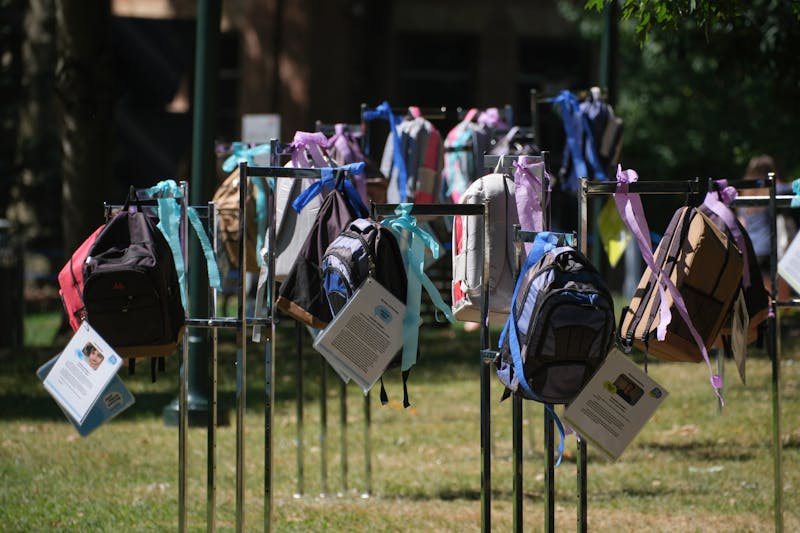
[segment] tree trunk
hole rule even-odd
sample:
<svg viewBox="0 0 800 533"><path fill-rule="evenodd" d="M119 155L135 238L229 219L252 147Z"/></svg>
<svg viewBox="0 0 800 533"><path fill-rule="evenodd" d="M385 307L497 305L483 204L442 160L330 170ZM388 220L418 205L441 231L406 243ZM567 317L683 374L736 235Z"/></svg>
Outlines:
<svg viewBox="0 0 800 533"><path fill-rule="evenodd" d="M57 0L57 22L58 56L56 72L56 90L61 106L62 188L62 218L65 255L69 256L79 245L103 220L103 201L110 200L107 196L112 180L112 131L113 110L110 35L110 1Z"/></svg>

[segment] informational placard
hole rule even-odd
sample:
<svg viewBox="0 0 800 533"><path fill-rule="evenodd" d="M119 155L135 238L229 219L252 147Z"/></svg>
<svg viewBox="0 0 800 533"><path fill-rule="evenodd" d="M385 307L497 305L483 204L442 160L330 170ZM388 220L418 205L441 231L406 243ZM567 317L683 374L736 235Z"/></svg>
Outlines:
<svg viewBox="0 0 800 533"><path fill-rule="evenodd" d="M99 427L121 413L135 403L135 399L118 375L115 375L87 415L82 425L71 417L62 406L62 410L81 436L87 436ZM57 355L37 369L37 375L42 382L52 369L59 356Z"/></svg>
<svg viewBox="0 0 800 533"><path fill-rule="evenodd" d="M351 379L359 385L366 393L381 376L402 345L405 305L374 279L368 278L316 339L313 344L314 349L318 350L342 377Z"/></svg>
<svg viewBox="0 0 800 533"><path fill-rule="evenodd" d="M563 418L581 437L585 438L615 461L639 432L668 394L666 390L652 379L618 350L612 350L603 364L573 402L565 409Z"/></svg>
<svg viewBox="0 0 800 533"><path fill-rule="evenodd" d="M241 141L248 143L267 143L272 139L280 139L281 127L281 115L277 114L245 114L242 118L242 130Z"/></svg>
<svg viewBox="0 0 800 533"><path fill-rule="evenodd" d="M739 295L733 306L733 315L731 327L731 349L738 371L742 383L746 385L746 358L749 323L749 316L746 305L746 301L743 293L740 289Z"/></svg>
<svg viewBox="0 0 800 533"><path fill-rule="evenodd" d="M83 424L90 410L116 374L122 364L122 359L88 323L84 321L57 359L43 383L45 388L68 414L79 424Z"/></svg>
<svg viewBox="0 0 800 533"><path fill-rule="evenodd" d="M792 241L785 251L782 257L778 263L777 271L780 276L785 279L788 283L796 292L800 292L800 233Z"/></svg>

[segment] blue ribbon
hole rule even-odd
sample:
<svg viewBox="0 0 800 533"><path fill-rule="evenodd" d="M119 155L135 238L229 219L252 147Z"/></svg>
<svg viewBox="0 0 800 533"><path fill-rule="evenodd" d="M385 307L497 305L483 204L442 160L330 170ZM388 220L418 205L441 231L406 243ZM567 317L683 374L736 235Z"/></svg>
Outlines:
<svg viewBox="0 0 800 533"><path fill-rule="evenodd" d="M182 197L182 191L174 180L164 180L152 187L139 192L141 197L157 199L159 222L157 226L165 237L171 249L181 289L182 304L187 310L187 297L185 268L180 241L180 209L177 199ZM209 285L218 290L222 289L220 276L212 246L203 226L196 209L191 206L187 206L187 216L199 239L203 252L206 257Z"/></svg>
<svg viewBox="0 0 800 533"><path fill-rule="evenodd" d="M437 241L428 233L416 225L416 219L410 214L413 207L411 203L403 203L398 205L395 211L397 216L382 220L381 224L394 232L400 241L408 278L406 304L406 311L404 319L402 366L403 371L410 369L416 361L422 288L424 287L436 307L445 314L449 322L454 323L455 319L449 306L443 300L438 290L424 271L425 246L429 247L435 259L439 257L439 246Z"/></svg>
<svg viewBox="0 0 800 533"><path fill-rule="evenodd" d="M586 156L594 174L595 179L603 181L607 180L598 159L590 126L588 116L581 112L577 97L571 91L563 90L555 97L548 99L559 110L566 135L566 140L573 166L573 171L568 178L568 187L572 190L576 190L578 177L588 177L587 168L583 150L581 132L586 136Z"/></svg>
<svg viewBox="0 0 800 533"><path fill-rule="evenodd" d="M398 183L399 195L401 202L407 202L407 172L406 163L403 154L398 129L401 119L391 111L391 107L388 102L384 101L374 110L365 110L362 117L365 121L369 121L377 119L384 119L388 121L390 126L390 135L392 136L394 149L392 154L394 167L398 169Z"/></svg>
<svg viewBox="0 0 800 533"><path fill-rule="evenodd" d="M558 236L550 232L539 232L536 236L533 245L519 274L512 297L511 311L500 337L498 346L502 347L505 336L509 335L509 344L515 373L517 377L518 385L531 398L538 399L538 397L532 390L528 384L524 374L524 366L520 350L517 325L517 318L515 314L515 304L525 273L547 253L556 248L558 244ZM542 402L550 415L554 420L559 431L560 439L558 450L558 456L555 466L559 465L563 455L565 432L561 421L549 404Z"/></svg>
<svg viewBox="0 0 800 533"><path fill-rule="evenodd" d="M320 194L325 190L330 190L334 188L336 183L335 175L337 171L343 171L352 174L359 174L363 173L365 166L365 162L358 162L334 168L325 167L321 168L321 178L315 181L299 195L295 199L292 203L292 207L299 213L315 197ZM368 211L355 187L348 179L341 180L341 186L340 190L346 195L351 205L356 211L359 217L368 217Z"/></svg>

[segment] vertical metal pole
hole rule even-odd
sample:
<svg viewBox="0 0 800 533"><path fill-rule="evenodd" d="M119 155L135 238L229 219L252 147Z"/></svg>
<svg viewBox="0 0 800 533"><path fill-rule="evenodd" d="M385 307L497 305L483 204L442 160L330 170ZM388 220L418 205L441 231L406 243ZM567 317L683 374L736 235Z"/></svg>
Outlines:
<svg viewBox="0 0 800 533"><path fill-rule="evenodd" d="M301 498L304 494L304 455L303 432L304 395L303 376L303 331L301 323L295 320L296 348L296 424L297 471L297 480L295 498Z"/></svg>
<svg viewBox="0 0 800 533"><path fill-rule="evenodd" d="M481 406L480 422L481 440L481 523L483 532L491 532L491 415L489 399L490 393L490 370L491 360L484 355L484 350L488 350L490 345L489 328L489 259L491 255L490 230L489 226L490 216L490 207L488 200L484 202L483 224L484 234L484 262L483 266L481 324L480 334L481 340L480 396Z"/></svg>
<svg viewBox="0 0 800 533"><path fill-rule="evenodd" d="M587 519L588 517L587 508L587 448L586 441L579 437L577 444L577 480L578 502L577 525L577 531L580 533L586 533L588 526Z"/></svg>
<svg viewBox="0 0 800 533"><path fill-rule="evenodd" d="M236 517L236 531L241 532L245 530L244 510L245 502L245 478L244 473L245 455L245 427L246 389L247 331L245 268L246 262L246 231L247 209L246 195L248 188L247 163L240 163L239 168L239 240L238 261L240 273L237 283L237 312L238 320L236 336L237 345L236 382L236 493L235 503Z"/></svg>
<svg viewBox="0 0 800 533"><path fill-rule="evenodd" d="M588 512L587 479L588 475L587 464L588 451L585 439L578 438L577 477L578 502L577 515L577 528L579 532L586 532L588 527ZM578 229L578 239L581 252L587 254L587 228L588 222L587 181L583 178L579 184L578 209L578 216L579 220Z"/></svg>
<svg viewBox="0 0 800 533"><path fill-rule="evenodd" d="M343 496L347 493L348 487L347 479L348 473L347 429L347 387L345 381L340 381L340 426L341 432L340 436L341 450L341 491L339 495Z"/></svg>
<svg viewBox="0 0 800 533"><path fill-rule="evenodd" d="M212 338L211 367L209 387L210 391L210 400L207 435L207 532L216 531L216 492L217 486L216 479L216 457L218 414L218 328L214 327L211 332ZM213 240L213 249L217 250L217 221L214 203L209 201L207 209L208 216L207 223L207 228ZM211 290L209 305L212 317L217 317L217 299L218 295L216 290Z"/></svg>
<svg viewBox="0 0 800 533"><path fill-rule="evenodd" d="M724 384L724 372L725 368L724 361L724 354L722 350L715 348L711 350L715 360L716 373L722 378ZM724 406L722 398L718 397L717 400L718 411L721 415ZM724 395L723 394L723 390L724 389L720 388L720 396Z"/></svg>
<svg viewBox="0 0 800 533"><path fill-rule="evenodd" d="M768 318L768 351L772 364L772 381L773 437L774 483L774 509L775 529L776 533L783 532L783 493L782 470L782 440L781 417L781 375L780 361L781 357L780 316L778 301L779 292L777 282L777 252L776 193L775 174L769 173L770 193L769 205L770 223L770 265L771 295L770 310Z"/></svg>
<svg viewBox="0 0 800 533"><path fill-rule="evenodd" d="M371 428L371 399L370 394L368 391L364 397L364 436L365 484L366 488L360 497L365 498L369 498L372 493L372 475L370 430Z"/></svg>
<svg viewBox="0 0 800 533"><path fill-rule="evenodd" d="M523 406L522 397L517 394L512 394L512 443L513 457L512 461L513 471L513 531L519 533L523 531L524 520L523 515L523 436ZM522 243L519 238L515 238L515 244L514 279L518 279L520 274L522 257ZM540 195L540 201L545 201ZM510 304L515 306L515 301Z"/></svg>
<svg viewBox="0 0 800 533"><path fill-rule="evenodd" d="M545 485L544 496L544 531L548 533L553 533L555 530L555 517L554 474L554 422L548 410L547 405L543 408L545 456L544 485Z"/></svg>
<svg viewBox="0 0 800 533"><path fill-rule="evenodd" d="M319 438L320 446L320 497L325 497L328 491L327 484L327 365L324 357L320 356L320 434Z"/></svg>
<svg viewBox="0 0 800 533"><path fill-rule="evenodd" d="M187 532L187 509L186 505L187 495L187 440L188 418L187 410L188 398L189 352L189 332L185 330L182 341L182 358L180 374L179 409L179 482L179 521L179 532ZM188 186L186 182L181 182L183 198L181 204L181 251L184 261L185 270L189 271L188 240L188 219L187 214ZM189 309L189 283L187 280L185 288L186 308Z"/></svg>
<svg viewBox="0 0 800 533"><path fill-rule="evenodd" d="M274 314L275 284L274 274L275 268L275 198L270 187L263 187L266 193L267 211L269 219L267 231L266 246L266 257L268 272L265 299L266 308L269 325L267 343L265 347L265 407L264 430L264 532L271 532L273 504L273 439L275 392L274 387L275 377L276 333L276 322ZM270 157L271 165L275 166L277 159L278 142L273 138L270 142Z"/></svg>
<svg viewBox="0 0 800 533"><path fill-rule="evenodd" d="M512 394L512 420L513 464L513 532L522 533L524 521L523 516L523 456L522 452L523 446L523 440L522 436L523 432L523 404L522 397L516 394Z"/></svg>

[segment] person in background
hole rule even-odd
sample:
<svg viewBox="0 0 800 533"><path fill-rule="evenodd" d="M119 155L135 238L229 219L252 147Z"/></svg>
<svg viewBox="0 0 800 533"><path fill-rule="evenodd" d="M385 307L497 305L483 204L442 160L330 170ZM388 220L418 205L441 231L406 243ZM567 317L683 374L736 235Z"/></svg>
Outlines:
<svg viewBox="0 0 800 533"><path fill-rule="evenodd" d="M770 215L768 206L742 207L737 209L737 215L750 236L766 288L771 287L770 272ZM770 172L774 173L776 181L776 195L792 194L791 185L781 181L781 177L774 159L770 155L762 154L751 158L747 165L743 178L747 180L766 180ZM777 233L777 251L779 260L797 233L797 223L791 214L779 212L776 219ZM778 299L783 300L789 298L789 287L784 280L778 279ZM748 195L765 196L770 193L767 187L756 189L745 189L741 191L740 195Z"/></svg>

